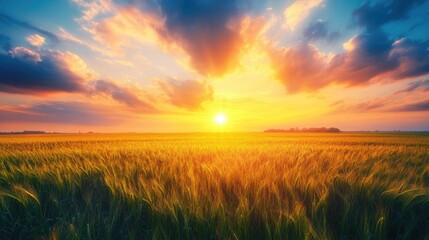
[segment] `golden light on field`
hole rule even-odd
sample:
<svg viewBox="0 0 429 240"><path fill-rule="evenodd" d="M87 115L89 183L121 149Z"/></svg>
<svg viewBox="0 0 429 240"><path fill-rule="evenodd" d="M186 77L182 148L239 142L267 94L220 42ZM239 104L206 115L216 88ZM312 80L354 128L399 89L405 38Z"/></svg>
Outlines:
<svg viewBox="0 0 429 240"><path fill-rule="evenodd" d="M225 114L223 113L220 113L216 114L214 118L214 122L218 125L225 125L227 121L227 118Z"/></svg>

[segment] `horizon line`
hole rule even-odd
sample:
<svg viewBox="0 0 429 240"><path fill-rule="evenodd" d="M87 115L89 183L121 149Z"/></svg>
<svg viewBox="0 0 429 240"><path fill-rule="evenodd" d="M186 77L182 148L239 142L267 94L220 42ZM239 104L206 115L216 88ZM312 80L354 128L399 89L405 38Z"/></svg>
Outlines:
<svg viewBox="0 0 429 240"><path fill-rule="evenodd" d="M29 130L21 131L0 131L0 135L25 135L62 134L211 134L228 133L232 134L241 133L262 133L271 134L292 133L296 134L303 133L327 133L331 134L340 133L429 133L429 129L427 130L342 130L339 132L328 132L306 131L290 131L268 132L264 131L266 130L258 131L172 131L168 132L156 131L138 131L134 132L130 131L118 132L97 132L89 131L81 132L83 131L73 132L67 132L45 131L39 131L41 130L33 131L27 131Z"/></svg>

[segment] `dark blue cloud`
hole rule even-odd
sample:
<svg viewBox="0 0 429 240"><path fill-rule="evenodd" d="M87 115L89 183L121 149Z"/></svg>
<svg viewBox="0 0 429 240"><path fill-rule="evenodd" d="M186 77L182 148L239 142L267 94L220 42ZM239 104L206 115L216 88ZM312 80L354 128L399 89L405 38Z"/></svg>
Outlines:
<svg viewBox="0 0 429 240"><path fill-rule="evenodd" d="M338 32L333 32L329 33L328 30L327 22L325 21L319 20L314 22L313 22L305 28L304 28L303 32L303 36L306 41L309 42L321 40L325 40L329 42L331 42L334 40L338 39L340 35Z"/></svg>
<svg viewBox="0 0 429 240"><path fill-rule="evenodd" d="M44 54L37 53L25 48L15 48L15 49L5 54L0 54L0 91L2 92L28 94L36 94L52 92L80 92L84 90L83 79L79 76L72 72L55 57L55 52L47 52Z"/></svg>
<svg viewBox="0 0 429 240"><path fill-rule="evenodd" d="M0 34L0 47L4 52L0 52L0 92L27 94L37 94L51 92L75 92L82 91L83 85L83 79L70 71L62 62L58 60L57 56L59 52L53 51L43 51L43 53L38 52L22 47L13 48L12 39L4 34ZM48 39L52 43L59 43L59 39L55 34L35 26L29 23L19 20L7 15L0 13L0 30L4 30L5 27L16 28L21 28L36 32Z"/></svg>
<svg viewBox="0 0 429 240"><path fill-rule="evenodd" d="M78 92L83 90L83 79L79 76L72 72L50 53L40 55L34 52L26 52L22 51L19 55L14 55L14 52L9 52L6 54L0 54L0 91L12 93L39 94L39 93L60 91L65 92Z"/></svg>
<svg viewBox="0 0 429 240"><path fill-rule="evenodd" d="M394 76L398 79L421 76L424 75L429 74L429 40L423 41L422 42L409 39L403 38L392 44L391 58L398 59L401 63L401 69L398 69L397 74Z"/></svg>
<svg viewBox="0 0 429 240"><path fill-rule="evenodd" d="M54 44L56 44L60 42L60 41L59 37L55 34L49 31L47 31L31 24L27 22L19 20L7 15L0 13L0 24L11 27L18 27L26 29L32 31L34 31L47 38Z"/></svg>
<svg viewBox="0 0 429 240"><path fill-rule="evenodd" d="M358 85L368 83L375 77L394 70L400 66L400 61L399 56L395 58L391 56L393 40L392 42L382 30L376 30L378 31L366 32L354 37L351 41L352 49L344 53L336 55L332 60L330 66L332 73L338 75L336 81L340 80L348 85Z"/></svg>
<svg viewBox="0 0 429 240"><path fill-rule="evenodd" d="M372 5L370 1L366 1L362 6L357 9L353 11L353 15L354 19L358 25L365 27L369 31L380 28L383 25L390 22L408 18L410 16L408 14L410 10L419 5L423 3L428 0L393 0L389 1L382 1L374 5Z"/></svg>
<svg viewBox="0 0 429 240"><path fill-rule="evenodd" d="M114 116L107 109L81 102L63 102L55 101L53 102L45 102L5 109L6 108L0 108L0 122L29 122L52 123L65 124L88 125L111 125L120 122L120 116Z"/></svg>
<svg viewBox="0 0 429 240"><path fill-rule="evenodd" d="M416 7L424 3L427 0L394 0L390 1L383 1L374 5L369 2L365 2L362 6L353 11L353 17L360 26L365 27L365 31L354 38L353 43L354 49L350 52L338 55L336 60L340 60L344 73L349 72L348 77L353 78L354 72L362 77L361 79L357 78L357 82L369 82L375 78L379 81L382 80L400 80L429 74L429 41L415 41L407 38L397 39L393 39L388 36L381 27L389 22L407 19L411 10Z"/></svg>

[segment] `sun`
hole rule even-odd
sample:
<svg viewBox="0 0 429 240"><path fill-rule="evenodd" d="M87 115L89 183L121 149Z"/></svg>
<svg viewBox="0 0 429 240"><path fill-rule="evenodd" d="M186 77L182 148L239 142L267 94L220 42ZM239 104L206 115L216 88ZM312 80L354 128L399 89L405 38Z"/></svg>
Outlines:
<svg viewBox="0 0 429 240"><path fill-rule="evenodd" d="M219 113L217 114L216 114L214 118L214 122L218 125L222 125L226 124L227 120L227 118L225 114L223 113Z"/></svg>

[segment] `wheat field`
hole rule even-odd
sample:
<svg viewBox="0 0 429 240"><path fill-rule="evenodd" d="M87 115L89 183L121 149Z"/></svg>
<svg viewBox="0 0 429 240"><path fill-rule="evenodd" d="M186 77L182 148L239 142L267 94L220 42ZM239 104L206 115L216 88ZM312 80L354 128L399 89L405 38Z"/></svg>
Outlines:
<svg viewBox="0 0 429 240"><path fill-rule="evenodd" d="M0 137L0 239L429 239L429 133L207 133L183 134L84 134L4 135Z"/></svg>

